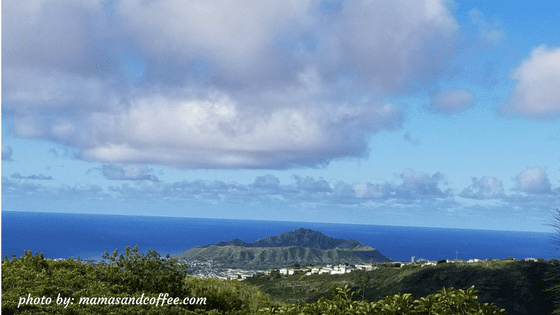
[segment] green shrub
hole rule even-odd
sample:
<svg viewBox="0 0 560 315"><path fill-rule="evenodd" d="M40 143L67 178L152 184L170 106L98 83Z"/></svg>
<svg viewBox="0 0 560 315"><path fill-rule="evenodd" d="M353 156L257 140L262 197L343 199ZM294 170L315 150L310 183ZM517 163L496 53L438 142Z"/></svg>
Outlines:
<svg viewBox="0 0 560 315"><path fill-rule="evenodd" d="M343 288L336 288L333 293L333 298L329 301L325 296L316 302L308 303L303 305L295 304L282 307L272 308L264 308L260 310L261 314L311 315L366 314L400 315L415 314L437 314L446 315L459 314L474 315L507 314L504 309L499 309L492 303L478 303L475 287L471 286L468 290L443 289L438 292L416 300L409 294L399 294L388 296L381 300L375 302L361 301L356 301L352 299L360 290L352 291L347 285Z"/></svg>
<svg viewBox="0 0 560 315"><path fill-rule="evenodd" d="M6 260L2 261L2 314L141 314L145 315L158 314L215 314L255 314L257 309L273 305L268 297L255 287L236 281L221 281L214 279L198 279L187 277L187 270L170 257L162 258L157 252L149 250L147 254L140 254L137 247L131 249L127 247L124 254L119 255L116 249L112 256L105 253L102 257L110 261L93 266L69 259L61 261L46 260L42 255L33 255L28 251L19 259ZM157 299L160 294L168 293L170 297L181 299L196 297L201 303L197 305L147 305L107 305L117 299L136 300L142 296ZM69 304L57 303L59 296L61 303L65 297ZM88 304L78 303L82 297ZM39 304L32 303L36 297ZM98 297L105 299L102 303ZM20 298L25 298L22 304Z"/></svg>

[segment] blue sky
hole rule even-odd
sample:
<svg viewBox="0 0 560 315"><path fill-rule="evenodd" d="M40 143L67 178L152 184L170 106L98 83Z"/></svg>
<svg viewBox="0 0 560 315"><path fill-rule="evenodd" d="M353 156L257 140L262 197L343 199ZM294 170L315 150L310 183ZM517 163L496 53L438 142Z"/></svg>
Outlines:
<svg viewBox="0 0 560 315"><path fill-rule="evenodd" d="M550 210L560 205L560 36L559 4L548 1L491 1L485 2L441 0L315 1L132 1L116 0L48 1L2 1L2 210L7 211L34 211L325 222L552 232Z"/></svg>

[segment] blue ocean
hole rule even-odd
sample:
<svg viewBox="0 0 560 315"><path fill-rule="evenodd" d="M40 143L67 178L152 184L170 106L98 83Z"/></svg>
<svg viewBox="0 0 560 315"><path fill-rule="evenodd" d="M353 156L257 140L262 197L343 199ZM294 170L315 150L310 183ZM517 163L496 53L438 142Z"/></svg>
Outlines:
<svg viewBox="0 0 560 315"><path fill-rule="evenodd" d="M410 261L412 256L429 260L450 259L486 259L491 258L502 259L510 257L521 259L529 257L549 259L558 258L560 251L556 242L558 235L551 233L496 231L482 230L369 225L271 221L212 219L196 218L77 214L2 211L1 252L2 257L22 256L25 250L42 253L48 258L77 258L95 260L101 260L101 255L106 251L112 253L117 247L121 253L126 246L139 246L140 251L145 252L149 249L159 252L162 256L168 253L175 255L196 246L237 238L247 242L252 242L258 239L279 234L296 228L308 228L320 231L327 236L335 238L352 238L375 248L394 261Z"/></svg>

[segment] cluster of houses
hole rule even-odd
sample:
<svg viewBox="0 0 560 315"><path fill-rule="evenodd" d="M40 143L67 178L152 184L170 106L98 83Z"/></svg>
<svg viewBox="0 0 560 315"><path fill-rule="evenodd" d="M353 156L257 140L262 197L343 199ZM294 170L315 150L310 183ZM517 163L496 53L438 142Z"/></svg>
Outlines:
<svg viewBox="0 0 560 315"><path fill-rule="evenodd" d="M352 272L354 270L358 270L371 271L379 268L373 264L355 265L350 266L346 264L319 266L310 266L289 268L289 267L272 270L261 271L257 270L225 269L215 268L213 261L190 261L188 266L195 270L191 276L201 278L215 278L225 280L243 280L261 273L269 275L274 271L278 271L280 275L286 275L303 274L307 276L315 274L343 274ZM423 259L416 259L412 257L411 262L396 262L390 263L397 267L401 267L411 264L418 264L422 267L427 266L434 266L438 264L438 261L431 261ZM466 263L477 263L491 260L469 259ZM462 260L444 260L447 263L466 262ZM525 258L524 261L532 261L537 262L537 258Z"/></svg>
<svg viewBox="0 0 560 315"><path fill-rule="evenodd" d="M280 275L292 275L297 272L307 275L318 274L340 274L349 273L353 270L357 270L359 269L368 271L377 269L378 268L371 265L354 265L350 266L341 264L334 266L332 265L295 268L283 268L272 270L268 270L262 271L258 270L226 269L216 268L211 261L189 261L188 266L193 270L192 277L203 278L215 278L225 280L243 280L261 273L269 275L274 271L278 271Z"/></svg>
<svg viewBox="0 0 560 315"><path fill-rule="evenodd" d="M296 269L292 268L282 268L278 270L281 275L292 275L296 272L299 271L304 273L308 276L314 274L342 274L349 273L353 270L358 269L365 270L367 271L376 269L378 268L371 265L353 265L353 267L346 265L341 264L336 266L329 265L316 267L305 267Z"/></svg>

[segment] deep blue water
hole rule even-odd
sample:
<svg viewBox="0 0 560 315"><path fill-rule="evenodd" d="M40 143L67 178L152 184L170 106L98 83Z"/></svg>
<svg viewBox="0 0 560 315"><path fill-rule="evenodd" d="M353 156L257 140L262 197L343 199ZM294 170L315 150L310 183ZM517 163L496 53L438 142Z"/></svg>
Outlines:
<svg viewBox="0 0 560 315"><path fill-rule="evenodd" d="M513 257L519 259L530 257L549 259L558 258L560 252L556 243L557 235L552 233L520 232L456 229L320 223L216 219L132 216L2 211L1 255L11 258L13 253L20 257L25 249L43 253L48 258L66 258L70 257L99 260L104 251L112 253L116 247L122 252L126 246L139 245L140 251L145 252L149 249L155 250L162 254L177 254L197 246L237 238L247 242L252 242L258 239L279 234L297 228L311 228L333 238L353 238L377 249L386 256L396 261L410 261L411 256L432 260L457 258L465 260L476 258L480 259Z"/></svg>

